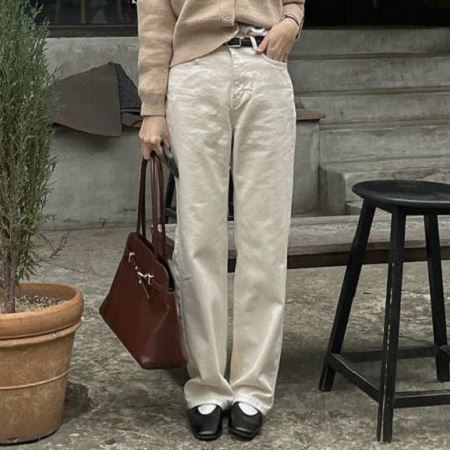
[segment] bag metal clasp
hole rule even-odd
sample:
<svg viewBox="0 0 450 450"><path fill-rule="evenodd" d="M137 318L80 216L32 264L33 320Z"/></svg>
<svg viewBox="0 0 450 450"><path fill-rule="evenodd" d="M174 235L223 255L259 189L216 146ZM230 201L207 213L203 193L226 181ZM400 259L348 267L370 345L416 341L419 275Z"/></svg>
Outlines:
<svg viewBox="0 0 450 450"><path fill-rule="evenodd" d="M151 279L154 278L154 275L149 273L145 273L140 271L139 268L136 263L133 263L134 265L134 269L136 272L138 276L138 283L142 285L143 280L147 280L148 285L152 285ZM128 251L128 262L132 263L132 259L135 255L135 252Z"/></svg>

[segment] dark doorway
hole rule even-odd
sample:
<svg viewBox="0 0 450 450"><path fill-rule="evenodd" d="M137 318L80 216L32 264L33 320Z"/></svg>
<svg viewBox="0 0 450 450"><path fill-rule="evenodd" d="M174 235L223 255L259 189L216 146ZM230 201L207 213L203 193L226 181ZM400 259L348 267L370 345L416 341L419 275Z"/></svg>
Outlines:
<svg viewBox="0 0 450 450"><path fill-rule="evenodd" d="M39 23L45 19L49 21L50 27L50 37L73 36L120 36L131 35L135 36L137 33L137 23L136 0L30 0L32 4L42 7L42 12L37 18Z"/></svg>
<svg viewBox="0 0 450 450"><path fill-rule="evenodd" d="M429 25L450 26L450 0L310 0L306 0L306 11L305 24L312 26L362 25Z"/></svg>
<svg viewBox="0 0 450 450"><path fill-rule="evenodd" d="M56 25L62 24L66 25L93 24L102 25L106 24L110 25L115 24L136 24L136 13L135 2L128 0L30 0L34 4L43 7L43 16L49 19L50 23Z"/></svg>
<svg viewBox="0 0 450 450"><path fill-rule="evenodd" d="M450 26L450 0L306 0L305 27L397 25ZM38 20L48 19L50 23L50 36L66 36L137 35L136 23L137 21L136 0L29 0L33 3L42 6L42 13Z"/></svg>

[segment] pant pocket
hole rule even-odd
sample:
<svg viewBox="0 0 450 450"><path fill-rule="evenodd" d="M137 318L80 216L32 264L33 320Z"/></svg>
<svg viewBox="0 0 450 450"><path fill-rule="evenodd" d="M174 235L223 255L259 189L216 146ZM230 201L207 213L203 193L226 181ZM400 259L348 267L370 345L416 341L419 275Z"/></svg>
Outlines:
<svg viewBox="0 0 450 450"><path fill-rule="evenodd" d="M282 68L287 68L287 62L276 60L271 58L264 53L260 53L261 57L268 62L273 65Z"/></svg>

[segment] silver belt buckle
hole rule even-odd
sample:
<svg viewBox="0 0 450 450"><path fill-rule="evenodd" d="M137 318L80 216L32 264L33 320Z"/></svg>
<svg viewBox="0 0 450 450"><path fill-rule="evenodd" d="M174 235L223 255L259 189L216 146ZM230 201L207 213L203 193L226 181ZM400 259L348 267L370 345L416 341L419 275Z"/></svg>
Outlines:
<svg viewBox="0 0 450 450"><path fill-rule="evenodd" d="M237 38L239 39L239 43L237 44L227 44L229 43L225 44L229 47L233 48L237 48L242 46L242 38L241 38L237 36L235 37L234 38L234 39Z"/></svg>
<svg viewBox="0 0 450 450"><path fill-rule="evenodd" d="M251 26L248 33L254 36L265 36L266 32L267 34L267 29L264 27L255 26Z"/></svg>

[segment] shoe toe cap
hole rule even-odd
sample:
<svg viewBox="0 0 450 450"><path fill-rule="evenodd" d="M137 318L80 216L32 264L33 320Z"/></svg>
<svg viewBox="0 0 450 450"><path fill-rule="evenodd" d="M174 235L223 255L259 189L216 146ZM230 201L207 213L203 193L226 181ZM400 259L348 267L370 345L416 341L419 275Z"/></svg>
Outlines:
<svg viewBox="0 0 450 450"><path fill-rule="evenodd" d="M188 410L188 417L190 425L195 437L199 439L213 439L219 437L222 431L222 412L219 406L209 414L202 414L197 410L199 409L195 407Z"/></svg>
<svg viewBox="0 0 450 450"><path fill-rule="evenodd" d="M262 425L263 421L263 416L261 411L254 415L248 415L243 412L239 407L235 407L230 410L228 425L231 431L243 437L252 438L257 435Z"/></svg>

